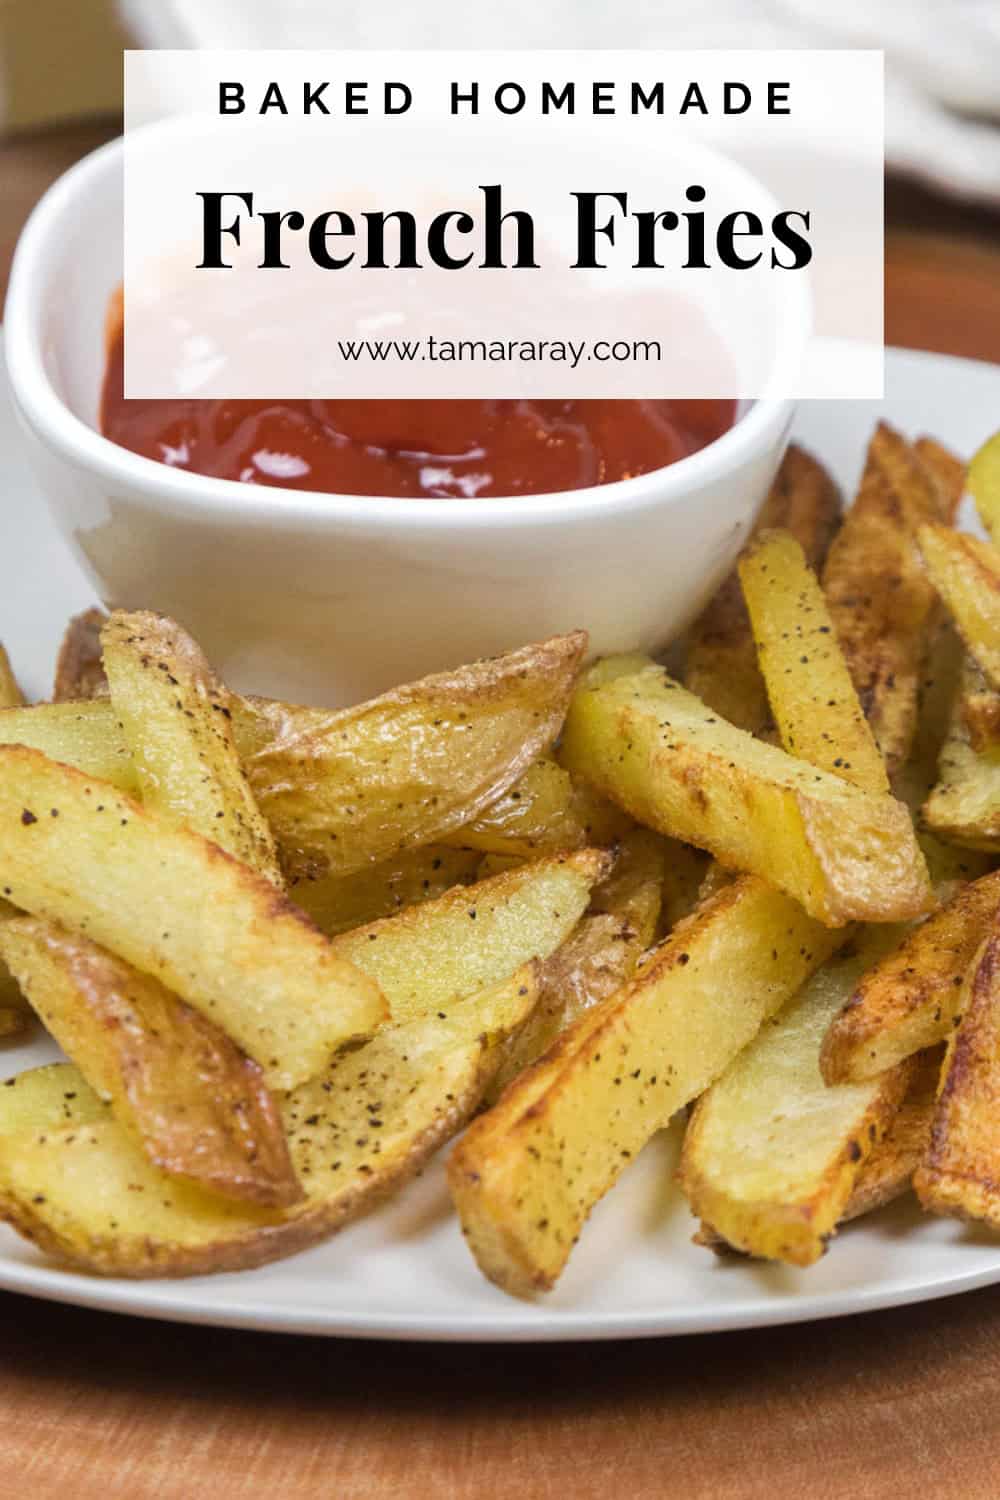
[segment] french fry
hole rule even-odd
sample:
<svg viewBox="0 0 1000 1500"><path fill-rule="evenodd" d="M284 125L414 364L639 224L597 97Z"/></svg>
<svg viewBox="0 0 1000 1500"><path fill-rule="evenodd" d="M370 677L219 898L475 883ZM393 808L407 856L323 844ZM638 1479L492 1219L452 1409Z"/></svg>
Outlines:
<svg viewBox="0 0 1000 1500"><path fill-rule="evenodd" d="M757 734L771 722L766 690L759 668L738 574L733 570L691 629L684 679L689 689L728 721ZM799 542L813 567L821 567L840 519L841 499L834 482L820 463L794 444L787 451L770 492L757 519L756 532L778 527L786 528Z"/></svg>
<svg viewBox="0 0 1000 1500"><path fill-rule="evenodd" d="M869 1081L911 1055L950 1037L959 1019L964 977L1000 911L1000 871L963 886L949 901L905 938L900 946L866 971L838 1014L834 1016L822 1044L821 1071L829 1085Z"/></svg>
<svg viewBox="0 0 1000 1500"><path fill-rule="evenodd" d="M529 960L547 958L569 935L587 908L592 887L611 869L613 858L603 851L585 850L567 855L549 856L468 887L458 887L437 898L339 936L330 943L334 954L372 978L386 998L394 1024L430 1015L498 982Z"/></svg>
<svg viewBox="0 0 1000 1500"><path fill-rule="evenodd" d="M20 1133L59 1129L65 1126L86 1125L111 1118L108 1105L98 1097L76 1067L71 1064L60 1063L41 1066L3 1080L0 1084L0 1134L13 1135Z"/></svg>
<svg viewBox="0 0 1000 1500"><path fill-rule="evenodd" d="M759 875L801 902L810 915L833 926L857 919L896 921L925 913L931 901L926 869L906 808L889 797L866 794L721 721L710 709L656 668L651 668L594 688L585 683L575 694L566 724L560 757L570 770L590 780L639 821L665 834L707 849L724 864Z"/></svg>
<svg viewBox="0 0 1000 1500"><path fill-rule="evenodd" d="M679 1178L692 1209L733 1247L752 1256L806 1266L818 1259L847 1206L862 1163L889 1128L910 1083L912 1066L906 1061L867 1083L829 1087L819 1071L820 1043L827 1026L866 969L900 940L897 929L869 928L817 972L771 1026L765 1025L695 1106L685 1137Z"/></svg>
<svg viewBox="0 0 1000 1500"><path fill-rule="evenodd" d="M455 886L466 886L483 877L479 873L483 858L477 850L456 848L445 845L428 845L402 853L382 863L346 876L326 876L315 880L303 879L293 883L289 892L291 898L327 936L332 937L443 895ZM524 862L514 859L515 866Z"/></svg>
<svg viewBox="0 0 1000 1500"><path fill-rule="evenodd" d="M849 1222L879 1209L911 1189L914 1174L928 1148L942 1065L942 1047L935 1047L916 1055L914 1062L914 1072L906 1095L886 1133L876 1144L864 1163L840 1222Z"/></svg>
<svg viewBox="0 0 1000 1500"><path fill-rule="evenodd" d="M921 672L935 631L938 615L937 596L921 564L914 540L921 524L939 519L941 512L937 486L908 444L883 422L872 437L860 491L831 547L822 576L825 598L860 701L892 777L907 760L916 730Z"/></svg>
<svg viewBox="0 0 1000 1500"><path fill-rule="evenodd" d="M23 1075L12 1089L0 1088L0 1212L16 1229L63 1263L98 1274L134 1277L195 1275L257 1266L314 1245L374 1207L421 1168L472 1114L502 1057L503 1042L529 1015L538 993L531 964L486 993L471 998L448 1013L384 1031L367 1045L341 1053L313 1080L294 1090L283 1103L282 1115L294 1167L305 1188L305 1201L285 1209L233 1203L153 1168L116 1121L79 1110L68 1124L55 1128L59 1097L79 1092L79 1075L73 1067L53 1068L40 1086L33 1074Z"/></svg>
<svg viewBox="0 0 1000 1500"><path fill-rule="evenodd" d="M977 452L970 463L968 475L968 484L983 524L995 541L1000 537L1000 434L994 434Z"/></svg>
<svg viewBox="0 0 1000 1500"><path fill-rule="evenodd" d="M264 1069L269 1084L290 1088L319 1071L341 1042L371 1033L385 1018L385 1002L375 983L337 955L304 915L259 876L192 831L179 828L103 783L16 744L0 748L0 866L3 870L3 895L20 908L81 932L154 978L213 1020Z"/></svg>
<svg viewBox="0 0 1000 1500"><path fill-rule="evenodd" d="M967 467L963 460L931 436L923 435L913 443L915 453L936 484L938 495L938 510L941 521L950 526L955 524L958 510L965 491L967 476Z"/></svg>
<svg viewBox="0 0 1000 1500"><path fill-rule="evenodd" d="M66 628L58 655L52 699L57 703L70 701L107 698L107 682L103 667L100 635L107 616L99 608L92 608L70 619Z"/></svg>
<svg viewBox="0 0 1000 1500"><path fill-rule="evenodd" d="M930 830L944 840L970 848L988 851L1000 850L1000 747L978 751L972 746L965 705L987 691L982 672L970 656L963 663L949 732L941 752L938 768L939 778L922 809L923 821Z"/></svg>
<svg viewBox="0 0 1000 1500"><path fill-rule="evenodd" d="M236 739L252 791L280 846L288 875L349 874L414 846L444 840L493 805L556 740L588 639L582 631L407 685L359 707L340 711L300 710L259 700L237 700L232 706Z"/></svg>
<svg viewBox="0 0 1000 1500"><path fill-rule="evenodd" d="M25 700L15 677L5 648L0 642L0 710L18 707L23 705Z"/></svg>
<svg viewBox="0 0 1000 1500"><path fill-rule="evenodd" d="M176 998L159 983L82 938L41 919L21 917L0 925L0 951L49 1032L78 1067L98 1095L111 1103L115 1117L153 1165L225 1196L281 1205L299 1200L303 1192L293 1172L276 1103L264 1084L260 1068L243 1055L219 1028Z"/></svg>
<svg viewBox="0 0 1000 1500"><path fill-rule="evenodd" d="M144 805L204 836L278 886L282 884L274 836L256 804L238 757L232 731L228 697L197 644L173 621L149 612L114 612L103 626L101 638L112 708L122 727L133 760Z"/></svg>
<svg viewBox="0 0 1000 1500"><path fill-rule="evenodd" d="M889 793L889 783L884 761L860 705L820 587L797 541L788 532L764 531L740 561L739 572L771 708L786 751L871 793Z"/></svg>
<svg viewBox="0 0 1000 1500"><path fill-rule="evenodd" d="M992 544L942 525L925 525L918 530L918 542L930 579L953 619L964 644L982 669L992 687L1000 689L1000 554Z"/></svg>
<svg viewBox="0 0 1000 1500"><path fill-rule="evenodd" d="M18 744L41 751L52 759L77 768L88 775L110 782L121 791L131 794L138 793L138 783L128 746L108 700L33 705L29 707L0 709L0 745Z"/></svg>
<svg viewBox="0 0 1000 1500"><path fill-rule="evenodd" d="M994 923L968 974L960 1004L961 1020L948 1045L928 1149L914 1176L914 1187L923 1207L932 1213L986 1223L991 1229L1000 1229L1000 1184L996 1168L1000 1146L998 1104L1000 1097L1000 940Z"/></svg>
<svg viewBox="0 0 1000 1500"><path fill-rule="evenodd" d="M582 847L587 841L587 832L578 811L576 792L570 775L551 758L542 757L526 770L521 778L476 818L451 835L451 843L485 852L507 853L529 858L538 853Z"/></svg>
<svg viewBox="0 0 1000 1500"><path fill-rule="evenodd" d="M703 1091L842 939L805 916L800 906L758 880L744 876L690 916L623 988L578 1020L534 1066L516 1078L493 1109L475 1121L450 1157L447 1176L465 1235L484 1274L511 1294L526 1296L554 1285L591 1210L646 1142L680 1108Z"/></svg>

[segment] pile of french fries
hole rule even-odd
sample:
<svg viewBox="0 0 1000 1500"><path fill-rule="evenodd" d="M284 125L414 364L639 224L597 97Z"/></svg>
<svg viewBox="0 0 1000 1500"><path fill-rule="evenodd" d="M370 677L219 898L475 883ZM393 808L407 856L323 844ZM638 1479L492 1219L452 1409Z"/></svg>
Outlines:
<svg viewBox="0 0 1000 1500"><path fill-rule="evenodd" d="M69 625L51 702L25 706L5 655L0 662L0 1034L15 1036L37 1016L69 1060L11 1077L0 1089L0 1215L60 1262L105 1275L174 1276L248 1268L312 1245L385 1199L455 1135L447 1176L463 1233L482 1271L503 1290L525 1297L554 1286L591 1211L654 1134L687 1110L680 1179L706 1246L808 1266L839 1226L912 1188L929 1212L1000 1224L1000 872L990 868L1000 845L1000 550L953 529L966 471L939 443L877 428L858 495L848 511L820 463L791 448L737 569L690 631L681 680L643 656L585 662L587 637L574 633L429 678L347 711L302 707L233 693L178 623L146 612L89 613ZM1000 447L977 458L970 480L986 527L1000 536Z"/></svg>

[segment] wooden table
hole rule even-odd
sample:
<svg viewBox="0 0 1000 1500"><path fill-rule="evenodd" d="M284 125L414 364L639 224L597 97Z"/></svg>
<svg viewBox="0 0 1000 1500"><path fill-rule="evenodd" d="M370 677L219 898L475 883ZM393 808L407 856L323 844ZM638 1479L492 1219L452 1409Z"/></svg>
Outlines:
<svg viewBox="0 0 1000 1500"><path fill-rule="evenodd" d="M687 1499L867 1500L913 1494L996 1500L1000 1482L1000 1288L918 1307L796 1328L643 1343L539 1347L452 1347L319 1341L147 1323L1 1296L0 1499L59 1496L66 1500L230 1500L275 1495L287 1500L328 1495L333 1500L467 1500L683 1496ZM1000 361L1000 219L941 204L912 188L892 184L888 197L887 340ZM100 124L0 146L0 286L22 218L53 175L110 133Z"/></svg>

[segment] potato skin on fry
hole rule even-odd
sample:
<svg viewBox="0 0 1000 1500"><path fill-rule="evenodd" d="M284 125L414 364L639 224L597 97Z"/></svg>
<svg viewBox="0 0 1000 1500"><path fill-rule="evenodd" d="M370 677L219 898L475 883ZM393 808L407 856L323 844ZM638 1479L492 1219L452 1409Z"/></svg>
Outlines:
<svg viewBox="0 0 1000 1500"><path fill-rule="evenodd" d="M100 634L107 617L100 608L91 608L71 618L65 630L58 655L52 700L57 703L80 700L107 698L107 681L103 667Z"/></svg>
<svg viewBox="0 0 1000 1500"><path fill-rule="evenodd" d="M587 643L586 632L576 632L406 685L356 708L329 712L245 699L234 704L234 730L250 786L281 847L288 875L347 874L421 844L442 841L485 811L551 746L559 732Z"/></svg>
<svg viewBox="0 0 1000 1500"><path fill-rule="evenodd" d="M290 1087L317 1072L339 1044L374 1030L385 1017L385 1002L376 984L337 955L304 915L265 880L213 844L145 809L110 786L21 746L0 747L0 855L6 895L16 906L85 934L161 982L221 1026L263 1069L273 1087Z"/></svg>
<svg viewBox="0 0 1000 1500"><path fill-rule="evenodd" d="M950 1037L959 1016L964 977L1000 910L1000 872L991 873L963 887L947 903L907 936L898 948L867 971L839 1014L834 1018L822 1043L821 1066L824 1079L831 1085L869 1080L908 1056Z"/></svg>
<svg viewBox="0 0 1000 1500"><path fill-rule="evenodd" d="M923 806L922 817L927 827L942 839L966 848L995 852L1000 850L1000 747L988 746L980 752L972 745L967 705L989 691L981 670L971 657L966 657L962 666L949 728L938 762L938 780Z"/></svg>
<svg viewBox="0 0 1000 1500"><path fill-rule="evenodd" d="M590 1212L645 1143L681 1107L706 1088L755 1033L766 1016L774 1013L842 940L807 917L797 904L752 877L742 877L689 917L622 989L576 1021L537 1063L513 1081L494 1108L475 1121L450 1157L447 1176L467 1241L484 1274L512 1295L529 1296L554 1285Z"/></svg>
<svg viewBox="0 0 1000 1500"><path fill-rule="evenodd" d="M257 1065L244 1056L219 1028L179 1000L154 979L140 973L87 940L41 919L21 917L0 926L0 949L45 1026L100 1096L109 1100L118 1121L154 1166L226 1196L267 1204L290 1204L303 1197L292 1168L279 1112Z"/></svg>
<svg viewBox="0 0 1000 1500"><path fill-rule="evenodd" d="M933 1213L987 1224L991 1229L1000 1230L1000 1174L996 1168L1000 1154L1000 938L994 926L981 948L966 981L961 1022L948 1044L928 1150L914 1177L914 1187L923 1207Z"/></svg>
<svg viewBox="0 0 1000 1500"><path fill-rule="evenodd" d="M281 1107L293 1163L307 1193L304 1202L283 1210L235 1203L168 1176L151 1166L113 1119L85 1121L54 1129L52 1098L59 1080L32 1091L30 1073L17 1082L39 1098L32 1123L32 1100L7 1099L8 1091L0 1087L0 1216L62 1263L98 1274L131 1277L185 1276L251 1268L292 1254L320 1242L377 1205L410 1178L471 1115L501 1058L503 1041L529 1015L537 994L534 966L528 965L498 986L455 1007L450 1014L386 1030L364 1047L342 1053L315 1079L292 1092ZM66 1092L73 1092L77 1070L66 1066Z"/></svg>
<svg viewBox="0 0 1000 1500"><path fill-rule="evenodd" d="M585 682L575 694L566 723L560 756L570 769L589 779L639 821L663 833L710 850L722 863L757 874L795 898L816 918L832 926L856 919L892 922L924 913L931 903L927 872L906 808L889 797L863 793L724 722L659 669L651 668L592 688Z"/></svg>

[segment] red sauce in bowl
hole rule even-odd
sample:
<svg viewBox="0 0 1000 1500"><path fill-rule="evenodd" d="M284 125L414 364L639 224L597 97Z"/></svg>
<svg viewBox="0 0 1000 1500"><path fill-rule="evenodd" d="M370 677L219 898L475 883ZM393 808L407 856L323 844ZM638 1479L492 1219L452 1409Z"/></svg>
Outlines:
<svg viewBox="0 0 1000 1500"><path fill-rule="evenodd" d="M724 400L265 400L125 399L123 392L123 338L120 330L111 346L101 402L101 430L110 440L140 455L205 476L330 493L411 497L501 497L565 491L631 478L668 465L708 445L734 424L737 403Z"/></svg>

